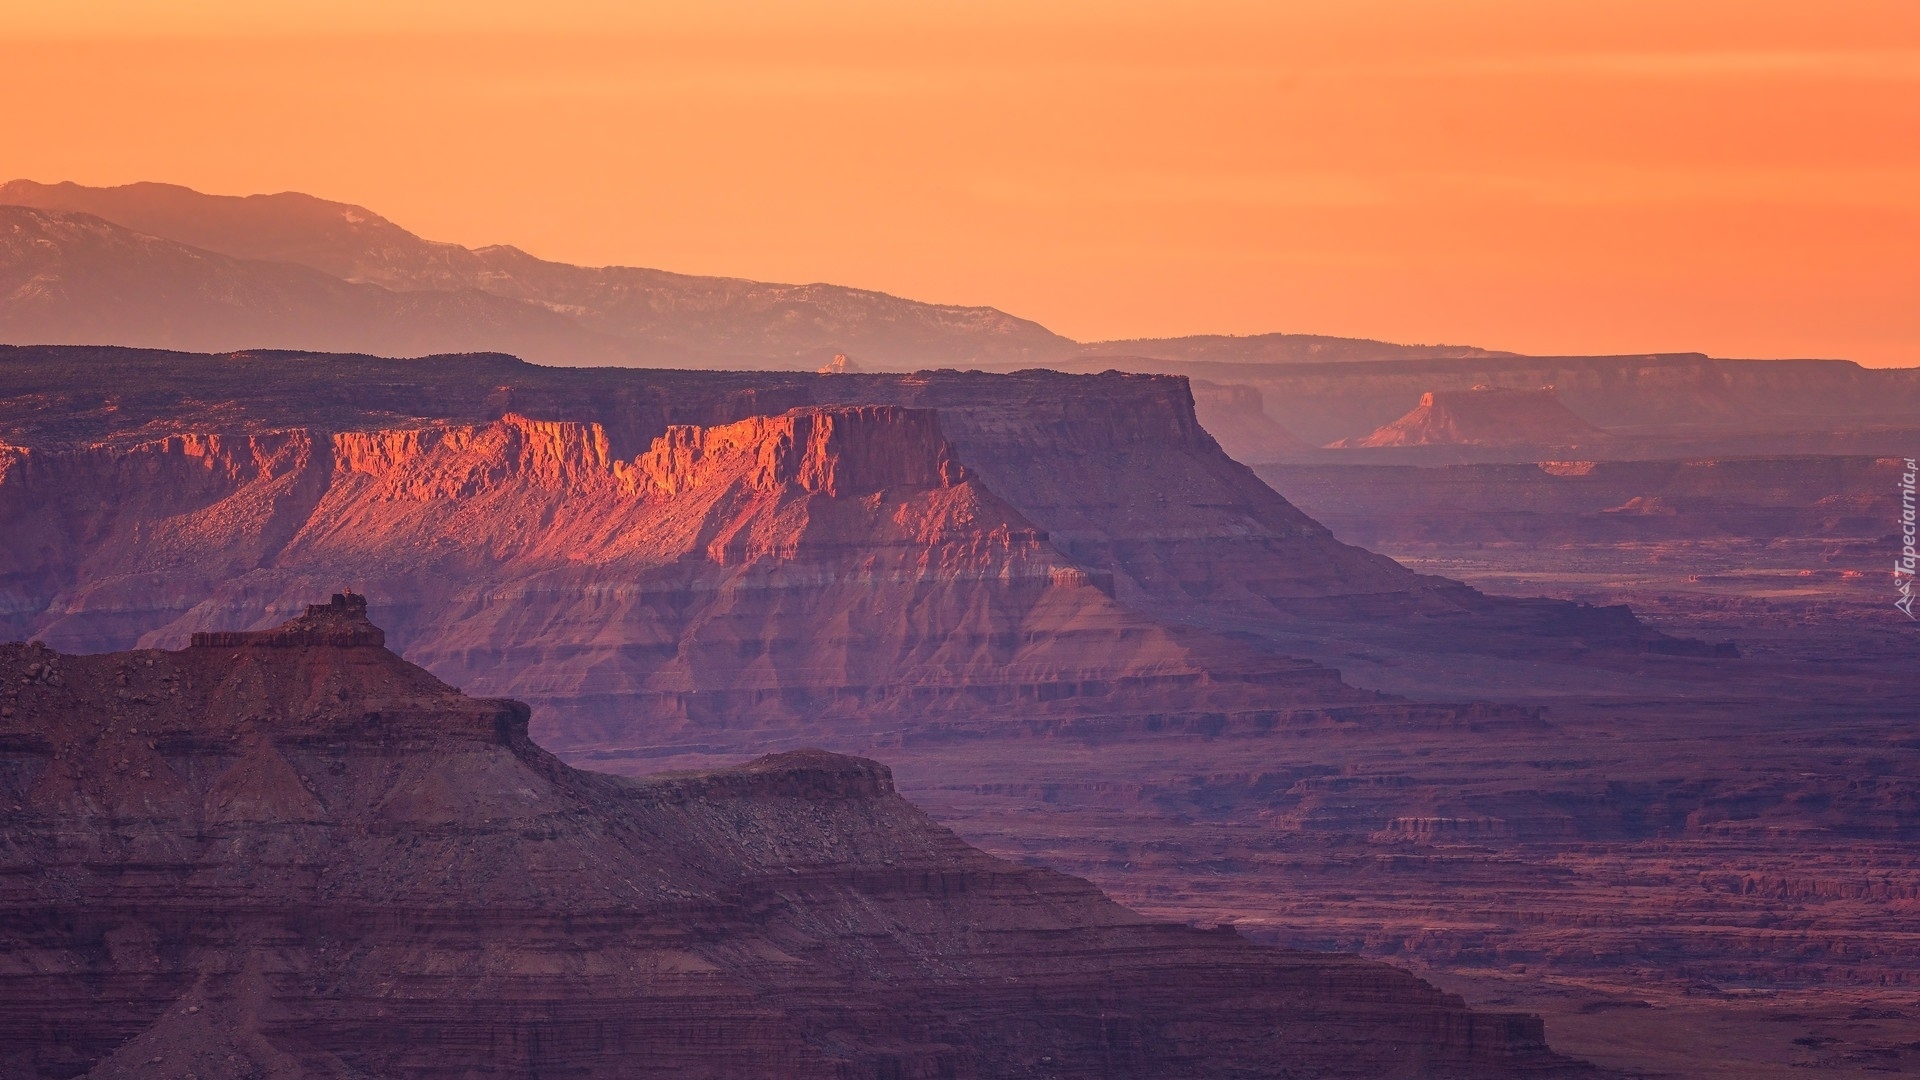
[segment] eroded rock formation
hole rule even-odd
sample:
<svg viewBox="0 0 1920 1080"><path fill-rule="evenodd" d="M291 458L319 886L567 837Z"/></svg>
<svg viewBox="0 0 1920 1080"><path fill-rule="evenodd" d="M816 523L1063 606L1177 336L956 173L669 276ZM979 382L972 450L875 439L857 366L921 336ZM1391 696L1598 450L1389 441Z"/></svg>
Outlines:
<svg viewBox="0 0 1920 1080"><path fill-rule="evenodd" d="M786 753L734 769L631 780L570 770L528 740L525 704L464 696L381 647L361 598L341 595L266 633L209 632L186 650L70 656L19 643L0 647L0 1069L8 1077L709 1077L1575 1077L1590 1071L1547 1050L1536 1018L1476 1013L1403 972L1365 960L1257 947L1234 934L1157 923L1114 905L1081 880L998 861L970 848L897 796L882 765L815 752Z"/></svg>
<svg viewBox="0 0 1920 1080"><path fill-rule="evenodd" d="M1526 389L1478 387L1464 391L1426 391L1411 411L1362 438L1343 440L1334 447L1450 446L1572 446L1605 440L1605 433L1563 405L1552 388Z"/></svg>
<svg viewBox="0 0 1920 1080"><path fill-rule="evenodd" d="M11 633L76 650L185 643L191 632L226 625L270 626L314 592L349 583L383 603L396 646L440 675L483 692L514 694L542 707L537 732L554 746L742 749L744 732L780 729L845 749L1005 725L1125 728L1280 724L1356 707L1395 717L1459 715L1455 706L1410 707L1343 686L1332 669L1291 659L1249 632L1279 620L1453 624L1461 641L1512 639L1531 651L1580 637L1629 650L1663 645L1624 611L1496 600L1339 542L1223 453L1197 424L1182 380L1111 375L766 376L758 386L695 373L520 372L532 385L444 400L409 386L332 387L282 360L235 359L240 372L305 381L306 401L239 392L221 433L152 436L132 391L78 447L28 427L0 466L0 514L24 541L0 555ZM269 427L244 414L258 408L274 421L306 415L344 427ZM496 418L395 422L392 414L427 409ZM25 415L31 425L96 424L95 413ZM787 404L813 395L891 399L889 404ZM679 394L666 401L641 379L658 377Z"/></svg>

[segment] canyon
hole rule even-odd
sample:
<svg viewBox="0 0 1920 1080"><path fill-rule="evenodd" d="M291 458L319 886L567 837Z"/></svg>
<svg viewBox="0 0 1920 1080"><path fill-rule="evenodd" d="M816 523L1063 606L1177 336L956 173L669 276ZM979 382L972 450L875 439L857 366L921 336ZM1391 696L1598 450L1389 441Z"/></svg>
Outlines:
<svg viewBox="0 0 1920 1080"><path fill-rule="evenodd" d="M14 450L0 468L0 513L17 522L8 607L27 616L18 633L67 649L179 644L208 625L263 625L325 580L350 580L385 605L397 644L436 672L485 692L518 693L542 709L535 733L555 748L704 745L730 750L746 739L872 740L874 724L896 734L1001 727L1014 706L1027 724L1182 727L1231 707L1237 723L1269 726L1318 709L1398 708L1341 684L1335 672L1192 626L1158 623L1118 600L1122 580L1141 608L1250 564L1255 589L1209 597L1222 608L1387 609L1494 622L1499 603L1340 544L1269 492L1265 507L1215 501L1214 514L1264 526L1253 538L1190 514L1172 536L1104 507L1048 501L1082 488L1064 452L1030 461L1045 468L997 476L1071 540L1059 542L985 485L946 439L934 409L870 406L807 406L718 425L669 425L631 460L615 456L606 427L505 414L495 422L329 433L299 427L242 435L188 433L116 448ZM1107 380L1130 423L1078 435L1110 449L1131 442L1181 470L1190 498L1220 499L1193 474L1212 469L1221 488L1265 491L1207 444L1157 381ZM948 399L995 398L1004 422L1033 379L958 377ZM1624 647L1684 647L1621 619L1588 619Z"/></svg>
<svg viewBox="0 0 1920 1080"><path fill-rule="evenodd" d="M500 349L539 363L812 370L844 354L866 371L904 371L949 365L1008 371L1039 366L1089 373L1110 369L1180 375L1220 388L1200 395L1205 423L1241 461L1313 463L1327 443L1361 439L1416 407L1425 393L1551 387L1571 412L1621 437L1610 454L1652 458L1789 452L1899 454L1914 443L1920 386L1914 370L1871 370L1837 359L1740 360L1681 353L1616 356L1533 356L1464 345L1409 345L1307 334L1203 335L1079 343L1026 319L988 307L926 303L830 284L781 284L632 267L580 267L544 260L504 244L475 248L425 240L369 209L294 192L234 198L156 182L104 187L16 180L0 184L0 341L24 345L67 343L218 351L275 347L398 356ZM1402 446L1366 449L1376 463L1415 463L1429 459ZM1530 460L1520 447L1509 446L1453 455L1456 460Z"/></svg>
<svg viewBox="0 0 1920 1080"><path fill-rule="evenodd" d="M1107 900L1081 879L992 859L903 801L880 763L805 750L731 768L626 779L571 769L529 740L526 704L464 695L387 650L362 596L339 594L274 629L200 632L187 648L68 656L35 644L0 645L0 795L8 814L0 855L0 1076L28 1078L456 1077L460 1075L745 1077L1322 1077L1567 1078L1600 1074L1546 1049L1537 1017L1481 1012L1383 963L1254 945L1229 929L1197 929L1140 916Z"/></svg>
<svg viewBox="0 0 1920 1080"><path fill-rule="evenodd" d="M393 520L355 525L375 545L386 527L416 532L409 567L444 513L468 497L544 501L590 517L597 500L625 501L623 513L657 516L665 502L630 500L615 467L631 469L677 427L715 428L799 410L869 404L938 411L938 429L977 488L1000 498L1045 537L1008 520L1009 536L1043 549L1123 607L1232 632L1330 620L1361 626L1399 615L1450 628L1460 642L1481 642L1486 652L1600 649L1684 651L1701 646L1649 631L1623 610L1490 597L1340 542L1226 455L1198 423L1183 379L1115 373L1088 378L1038 371L1008 376L942 371L903 375L833 375L537 368L502 356L408 361L296 354L181 355L119 349L0 349L0 393L17 405L0 415L0 439L15 447L7 490L33 529L55 530L5 573L15 634L36 633L60 647L111 648L131 626L181 636L199 625L168 625L204 603L214 582L236 590L245 571L372 569L366 550L330 552L327 543L352 543L339 524L307 517L354 511L363 494ZM544 549L507 517L474 513L471 535L442 548L478 547L490 574L556 573L603 548L558 530ZM143 480L119 490L150 471L199 487L186 504L205 516L160 513L186 529L212 528L205 550L167 556L165 544L126 542L153 511L138 500L168 498ZM258 590L219 615L252 623L278 617ZM512 484L432 478L446 469L513 478ZM947 455L931 438L894 447L901 455ZM189 569L179 591L154 587L167 565ZM396 640L407 641L409 601L395 604ZM671 561L689 537L663 537L658 557ZM207 549L237 553L208 577ZM94 619L124 624L95 634ZM898 527L872 518L857 528Z"/></svg>
<svg viewBox="0 0 1920 1080"><path fill-rule="evenodd" d="M1909 925L1915 904L1912 821L1919 804L1912 627L1891 605L1903 458L1797 457L1450 465L1265 465L1258 473L1341 539L1492 592L1631 606L1641 620L1670 634L1736 641L1739 655L1710 661L1645 654L1536 665L1531 684L1462 651L1438 655L1331 624L1287 640L1288 651L1338 667L1347 682L1426 699L1445 693L1538 709L1538 723L1379 731L1306 726L1259 739L1225 732L1204 745L1089 740L993 753L979 746L902 764L902 778L982 845L1087 876L1138 907L1190 919L1226 919L1262 940L1386 957L1482 1003L1542 1011L1559 1047L1620 1068L1689 1077L1908 1075L1920 1070ZM954 779L960 759L991 758L986 783Z"/></svg>
<svg viewBox="0 0 1920 1080"><path fill-rule="evenodd" d="M573 766L641 778L675 770L730 777L743 759L816 747L883 760L904 793L967 841L1023 864L1076 873L1140 912L1289 948L1354 952L1402 966L1482 1007L1542 1013L1556 1048L1637 1074L1730 1077L1920 1073L1911 822L1920 806L1910 628L1895 620L1885 570L1896 511L1890 472L1920 444L1917 373L1825 360L1730 360L1689 353L1564 358L1289 334L1077 343L1009 314L848 289L554 264L516 250L430 243L365 209L294 194L228 199L155 184L105 189L17 182L0 187L0 341L0 430L0 638L38 639L66 653L189 648L196 634L270 628L344 585L371 596L395 649L448 683L529 702L529 737ZM266 982L228 957L221 1009L255 1009ZM497 351L553 363L763 371L540 367ZM99 1075L141 1071L117 1056Z"/></svg>
<svg viewBox="0 0 1920 1080"><path fill-rule="evenodd" d="M22 542L1 555L7 633L71 652L187 646L197 632L271 626L342 584L373 597L396 649L446 680L531 703L531 737L577 767L636 776L727 767L756 754L821 747L885 760L902 791L968 840L1003 856L1080 875L1140 911L1296 948L1351 950L1406 966L1473 1001L1545 1013L1555 1045L1614 1067L1697 1076L1689 1038L1715 1039L1717 1075L1862 1075L1920 1067L1909 991L1920 964L1903 925L1916 898L1909 835L1920 788L1911 739L1910 639L1863 607L1787 611L1728 583L1687 582L1712 544L1792 563L1820 544L1833 577L1882 562L1885 465L1881 459L1405 465L1240 465L1199 422L1194 401L1212 394L1260 432L1260 398L1165 375L956 372L829 374L542 368L492 354L401 361L288 352L205 356L105 348L0 349L0 514ZM1662 588L1620 590L1620 568L1663 545ZM1588 561L1523 588L1527 559Z"/></svg>
<svg viewBox="0 0 1920 1080"><path fill-rule="evenodd" d="M1389 554L1404 564L1474 583L1488 591L1557 597L1591 603L1627 601L1644 621L1677 632L1738 635L1743 652L1769 651L1788 664L1850 660L1857 669L1900 660L1901 628L1891 605L1890 559L1898 543L1904 458L1832 454L1658 461L1559 460L1522 464L1262 466L1259 473L1346 540Z"/></svg>

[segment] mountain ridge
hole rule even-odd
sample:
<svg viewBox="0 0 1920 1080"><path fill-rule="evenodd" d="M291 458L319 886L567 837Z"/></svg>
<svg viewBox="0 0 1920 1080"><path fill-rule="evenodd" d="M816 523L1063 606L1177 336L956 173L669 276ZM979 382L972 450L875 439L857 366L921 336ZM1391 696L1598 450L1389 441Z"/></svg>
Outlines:
<svg viewBox="0 0 1920 1080"><path fill-rule="evenodd" d="M550 310L477 290L396 292L374 284L349 282L304 265L233 258L129 230L95 215L0 205L0 335L61 345L137 338L159 347L231 349L275 345L360 352L462 351L494 346L540 352L561 344L577 357L608 362L617 355L609 343Z"/></svg>
<svg viewBox="0 0 1920 1080"><path fill-rule="evenodd" d="M990 308L920 303L873 291L823 284L768 283L625 266L583 267L543 260L505 244L472 249L423 239L367 209L292 192L258 196L210 196L172 185L140 184L105 189L15 180L0 186L0 205L21 205L56 214L85 213L138 232L232 258L304 266L345 282L373 285L401 294L470 291L525 304L556 317L581 333L577 337L556 330L547 338L512 349L538 360L579 363L757 360L811 368L840 350L935 364L983 355L1041 359L1070 350L1073 344L1036 324ZM309 342L269 339L229 342L225 348L267 345L324 348ZM169 345L178 341L95 341L89 343ZM415 352L446 352L481 346L440 346Z"/></svg>
<svg viewBox="0 0 1920 1080"><path fill-rule="evenodd" d="M238 259L302 265L340 279L405 292L473 289L570 317L595 334L631 343L623 362L776 362L784 366L815 366L838 352L858 353L864 362L895 366L978 360L990 362L1045 361L1146 350L1176 360L1292 362L1513 355L1470 346L1410 345L1308 334L1201 335L1079 343L991 307L921 303L877 291L820 283L766 283L738 277L692 275L635 266L580 266L542 259L507 243L472 247L424 239L365 207L295 192L238 196L206 194L178 185L146 181L106 188L16 179L0 185L0 203L63 213L88 213L132 231ZM558 340L530 351L534 358L562 362L610 362L585 346ZM783 332L768 320L811 323L812 334ZM744 335L701 313L756 324ZM860 322L907 327L905 336L861 329ZM172 345L178 341L116 339L93 344ZM323 347L290 341L258 341L246 345ZM677 311L687 317L676 327L663 317Z"/></svg>

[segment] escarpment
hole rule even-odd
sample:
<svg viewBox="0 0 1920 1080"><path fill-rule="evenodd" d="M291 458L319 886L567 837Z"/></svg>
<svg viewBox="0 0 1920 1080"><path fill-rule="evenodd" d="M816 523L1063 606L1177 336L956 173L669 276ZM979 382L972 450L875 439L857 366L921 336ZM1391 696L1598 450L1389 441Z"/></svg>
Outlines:
<svg viewBox="0 0 1920 1080"><path fill-rule="evenodd" d="M634 465L635 483L672 496L744 469L746 485L757 492L775 492L787 485L829 496L897 487L914 488L952 487L966 477L941 432L933 411L870 406L832 411L794 411L778 417L755 418L713 429L681 424L669 428Z"/></svg>
<svg viewBox="0 0 1920 1080"><path fill-rule="evenodd" d="M332 434L330 443L337 472L390 479L405 472L404 490L388 490L389 496L419 499L470 497L509 483L524 483L544 488L578 488L613 466L606 434L598 425L534 420L508 413L492 425L448 425ZM433 462L433 468L421 469L424 462Z"/></svg>
<svg viewBox="0 0 1920 1080"><path fill-rule="evenodd" d="M192 632L222 625L271 625L313 591L351 583L385 605L395 645L447 679L534 702L541 737L563 747L733 752L750 730L853 749L1023 725L1097 730L1263 728L1356 708L1389 722L1460 715L1453 707L1410 707L1345 687L1330 668L1288 657L1324 638L1322 625L1391 625L1443 640L1538 651L1562 640L1633 649L1661 641L1624 612L1494 599L1340 542L1223 453L1197 421L1184 379L1154 376L931 372L914 375L554 371L489 357L404 362L329 357L325 366L273 355L197 359L113 351L89 355L124 376L110 411L72 397L61 409L9 413L8 440L33 445L0 485L0 512L36 537L4 571L10 632L74 650L184 643ZM37 363L80 350L15 351L0 373L41 394L69 377ZM140 437L198 417L229 429L215 435ZM190 403L231 394L217 417Z"/></svg>
<svg viewBox="0 0 1920 1080"><path fill-rule="evenodd" d="M494 422L338 433L305 430L28 455L27 483L0 485L0 512L44 518L42 539L10 577L18 590L67 580L60 616L20 627L61 648L136 631L141 645L179 645L208 624L268 625L325 582L351 582L389 610L394 644L438 674L490 693L513 693L539 706L538 735L552 747L674 754L806 741L858 748L1010 730L1177 730L1190 725L1269 727L1356 711L1384 722L1454 722L1462 708L1409 705L1344 686L1333 670L1199 630L1154 622L1116 600L1112 574L1085 568L962 463L933 411L895 406L806 407L709 427L674 425L629 459L600 424L529 420L514 413ZM224 549L217 577L176 550L196 536ZM143 497L123 503L90 493L137 476Z"/></svg>
<svg viewBox="0 0 1920 1080"><path fill-rule="evenodd" d="M710 430L799 408L890 406L935 411L954 460L1037 529L1076 570L1111 584L1116 600L1151 617L1273 638L1289 648L1306 628L1406 619L1440 627L1445 640L1495 651L1536 648L1555 642L1633 651L1661 638L1629 617L1600 616L1563 603L1547 614L1409 570L1390 560L1339 541L1226 454L1197 421L1186 380L1172 376L934 371L905 375L538 368L497 354L398 361L271 352L207 356L111 349L0 347L0 440L40 451L136 446L159 432L215 430L230 435L291 431L365 433L376 444L397 432L486 427L520 417L558 426L584 425L606 441L581 450L630 464L677 426ZM85 574L28 584L8 605L36 632L64 619L69 599L97 578ZM502 479L486 469L469 476L438 478L454 494ZM125 635L64 639L94 649L131 644Z"/></svg>
<svg viewBox="0 0 1920 1080"><path fill-rule="evenodd" d="M597 1077L1170 1077L1269 1076L1575 1077L1591 1071L1547 1050L1537 1018L1473 1012L1409 975L1373 962L1256 946L1235 935L1154 922L1113 904L1081 880L998 861L966 845L898 797L882 765L806 750L739 768L635 780L572 771L528 741L523 704L464 696L379 646L363 600L339 595L282 627L254 634L213 631L185 650L70 656L35 645L0 645L0 798L7 810L0 841L0 1062L16 1077L452 1077L474 1075Z"/></svg>

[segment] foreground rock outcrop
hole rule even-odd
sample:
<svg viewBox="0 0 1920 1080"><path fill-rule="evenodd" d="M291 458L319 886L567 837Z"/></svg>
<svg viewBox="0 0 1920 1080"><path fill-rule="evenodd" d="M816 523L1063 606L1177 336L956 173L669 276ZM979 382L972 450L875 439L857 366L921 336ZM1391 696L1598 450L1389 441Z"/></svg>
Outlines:
<svg viewBox="0 0 1920 1080"><path fill-rule="evenodd" d="M204 632L188 649L68 657L36 645L0 646L0 1075L11 1077L933 1077L1571 1077L1590 1071L1546 1050L1537 1019L1477 1013L1402 972L1373 962L1254 946L1236 935L1157 923L1116 906L1080 880L998 861L970 848L894 794L886 768L869 761L799 751L728 770L630 780L572 771L528 741L526 705L464 696L386 650L359 597L339 596L271 632Z"/></svg>

